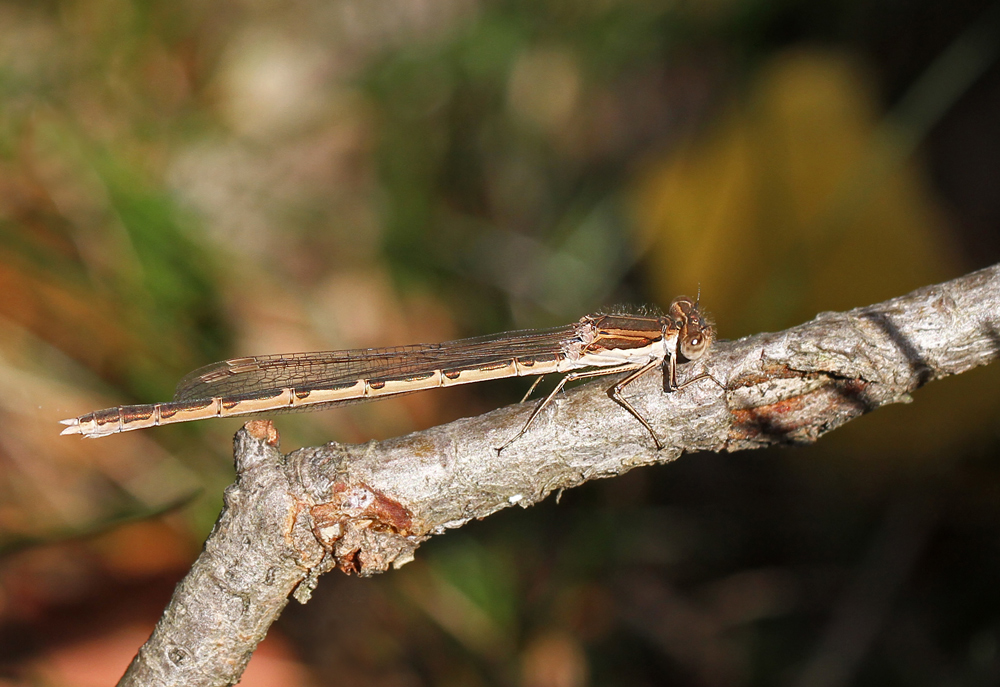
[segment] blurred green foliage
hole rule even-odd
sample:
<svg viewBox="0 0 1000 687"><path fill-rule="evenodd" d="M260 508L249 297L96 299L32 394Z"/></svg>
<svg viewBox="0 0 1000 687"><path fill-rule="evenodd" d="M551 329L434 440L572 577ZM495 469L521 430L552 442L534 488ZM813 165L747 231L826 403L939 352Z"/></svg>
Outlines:
<svg viewBox="0 0 1000 687"><path fill-rule="evenodd" d="M13 556L0 572L0 672L37 677L61 603L83 603L118 584L179 575L176 552L196 549L219 509L236 421L195 423L94 442L56 436L56 420L107 405L167 400L177 379L200 364L244 354L405 344L566 321L621 302L661 304L699 287L725 338L795 324L821 310L865 305L996 260L995 163L996 21L981 2L546 1L328 2L0 2L0 530L5 541L53 542L66 532L91 533L127 514L155 512L201 486L205 495L182 517L170 516L138 547L126 527L95 543ZM928 387L911 406L880 410L807 449L733 456L701 455L576 490L528 511L512 510L425 544L412 565L377 580L325 578L309 606L290 608L279 630L294 639L317 684L649 685L995 684L1000 678L997 513L996 371L990 369ZM523 388L512 385L425 394L278 420L285 446L390 436L516 400ZM70 639L100 632L83 621ZM938 159L961 159L946 177Z"/></svg>

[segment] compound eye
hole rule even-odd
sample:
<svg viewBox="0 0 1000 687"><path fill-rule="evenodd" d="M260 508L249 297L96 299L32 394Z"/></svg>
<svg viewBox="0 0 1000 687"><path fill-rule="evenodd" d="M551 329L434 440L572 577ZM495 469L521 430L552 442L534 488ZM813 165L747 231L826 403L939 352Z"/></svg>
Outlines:
<svg viewBox="0 0 1000 687"><path fill-rule="evenodd" d="M707 348L708 340L704 337L694 337L689 340L682 341L680 347L681 354L688 360L696 360L704 354Z"/></svg>

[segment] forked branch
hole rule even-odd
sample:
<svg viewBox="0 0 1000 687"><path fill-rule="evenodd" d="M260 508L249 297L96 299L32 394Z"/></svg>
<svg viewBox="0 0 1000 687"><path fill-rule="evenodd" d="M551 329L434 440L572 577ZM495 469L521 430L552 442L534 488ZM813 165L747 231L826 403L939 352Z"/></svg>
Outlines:
<svg viewBox="0 0 1000 687"><path fill-rule="evenodd" d="M724 390L706 377L676 393L663 393L662 383L650 374L628 387L630 403L646 418L666 446L657 451L647 430L608 396L606 379L571 390L543 411L529 430L498 455L495 450L522 426L533 405L524 403L394 439L357 445L332 444L280 454L276 432L269 422L250 422L235 437L236 482L226 491L225 507L197 562L177 589L152 637L138 654L119 685L228 685L237 681L256 646L291 595L305 603L321 574L336 567L367 576L406 563L423 540L515 504L526 508L552 493L596 478L617 476L641 465L670 462L685 452L742 450L774 444L807 443L850 420L885 404L909 401L911 392L928 382L991 362L1000 354L1000 265L882 303L844 313L823 313L810 322L778 333L767 333L716 344L713 354L680 370L680 382L706 372L726 386Z"/></svg>

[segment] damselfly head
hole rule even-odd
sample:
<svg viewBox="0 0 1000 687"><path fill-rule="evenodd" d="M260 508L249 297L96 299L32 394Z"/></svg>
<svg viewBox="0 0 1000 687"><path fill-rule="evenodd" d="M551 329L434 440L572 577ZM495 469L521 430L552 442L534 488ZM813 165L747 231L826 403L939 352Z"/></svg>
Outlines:
<svg viewBox="0 0 1000 687"><path fill-rule="evenodd" d="M679 350L681 355L688 360L696 360L700 358L706 353L714 339L714 328L711 323L699 310L697 301L693 301L688 297L682 296L675 299L671 304L668 311L669 316L674 322L679 332Z"/></svg>

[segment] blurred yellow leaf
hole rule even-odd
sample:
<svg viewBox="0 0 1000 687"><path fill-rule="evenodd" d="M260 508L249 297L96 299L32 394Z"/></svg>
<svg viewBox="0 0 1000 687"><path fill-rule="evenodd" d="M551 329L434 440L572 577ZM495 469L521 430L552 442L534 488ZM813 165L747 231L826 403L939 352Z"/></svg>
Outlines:
<svg viewBox="0 0 1000 687"><path fill-rule="evenodd" d="M741 101L733 103L711 128L662 159L652 161L636 181L633 206L658 302L701 288L704 305L717 316L721 336L729 338L799 324L823 310L842 310L875 302L956 276L964 271L944 230L944 219L918 165L894 149L892 120L879 121L879 109L871 86L859 64L837 53L799 50L777 56L763 67ZM849 431L864 456L895 446L901 456L919 452L929 456L996 413L998 396L993 369L935 385L919 393L915 407L880 412Z"/></svg>

